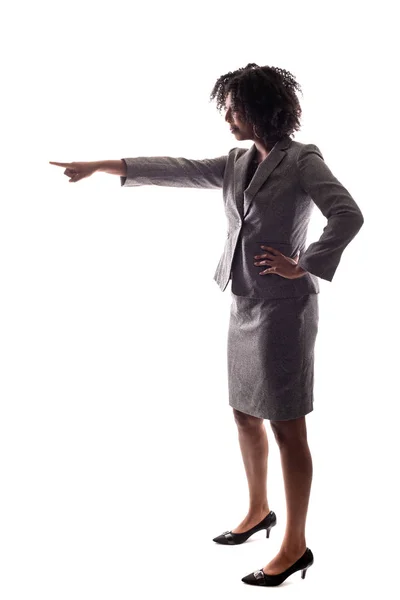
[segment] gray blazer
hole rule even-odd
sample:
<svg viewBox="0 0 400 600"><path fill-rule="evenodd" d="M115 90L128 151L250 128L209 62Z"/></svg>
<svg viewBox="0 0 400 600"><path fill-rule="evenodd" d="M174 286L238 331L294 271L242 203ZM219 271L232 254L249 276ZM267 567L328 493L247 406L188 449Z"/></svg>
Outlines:
<svg viewBox="0 0 400 600"><path fill-rule="evenodd" d="M260 164L246 189L245 185L247 169L256 153L255 143L248 149L234 147L226 155L211 159L198 160L163 156L124 158L127 168L127 177L121 177L121 187L148 185L200 188L222 188L228 230L225 245L213 278L223 292L231 279L231 291L236 295L257 298L282 298L320 292L318 277L331 282L343 251L361 228L364 219L360 209L348 191L335 177L325 163L321 152L316 145L300 143L285 135ZM258 275L269 266L254 266L254 255L264 253L260 245L268 245L293 258L300 252L298 264L308 272L298 279L288 279L276 274ZM307 230L314 203L328 220L320 238L305 249Z"/></svg>

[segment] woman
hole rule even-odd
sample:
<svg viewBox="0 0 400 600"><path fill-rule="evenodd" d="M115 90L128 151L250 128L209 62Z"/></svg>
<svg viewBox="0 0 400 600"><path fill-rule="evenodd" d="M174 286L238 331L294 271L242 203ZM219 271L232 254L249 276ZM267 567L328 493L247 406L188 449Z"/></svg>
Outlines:
<svg viewBox="0 0 400 600"><path fill-rule="evenodd" d="M295 571L302 570L302 578L313 563L313 554L306 545L305 528L312 476L312 461L307 441L305 416L313 410L314 348L318 327L318 277L332 281L343 251L363 225L363 215L348 191L329 170L317 145L295 142L289 136L300 128L301 108L295 92L301 88L289 71L251 63L244 68L221 76L214 85L210 100L217 98L217 110L225 109L225 117L236 140L253 140L251 149L233 147L227 155L212 159L195 160L170 157L137 157L112 161L81 163L50 163L66 167L64 172L73 183L98 171L121 175L121 186L154 185L182 187L222 188L228 224L228 236L214 278L223 291L232 279L232 299L228 338L228 370L229 404L233 408L249 489L249 510L237 527L214 538L215 543L241 544L257 531L266 529L266 536L277 522L275 513L270 510L266 493L268 445L264 419L269 420L281 453L287 508L287 527L280 551L267 565L242 578L244 582L255 585L277 586ZM305 249L307 226L315 203L328 221L319 240Z"/></svg>

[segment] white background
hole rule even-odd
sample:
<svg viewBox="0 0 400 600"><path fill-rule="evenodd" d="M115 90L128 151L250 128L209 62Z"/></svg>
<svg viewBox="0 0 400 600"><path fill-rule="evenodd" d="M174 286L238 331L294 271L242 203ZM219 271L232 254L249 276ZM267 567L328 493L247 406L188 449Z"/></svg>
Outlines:
<svg viewBox="0 0 400 600"><path fill-rule="evenodd" d="M303 129L294 136L297 141L317 144L332 172L350 192L364 213L365 225L345 251L332 283L320 280L320 325L316 344L314 410L306 419L314 472L305 538L316 560L303 582L298 572L281 585L282 594L316 598L360 597L370 590L381 594L395 586L398 546L398 313L398 96L395 3L228 2L102 3L82 1L9 4L2 21L2 164L0 232L0 345L1 357L0 482L0 595L3 600L114 600L162 598L251 597L255 590L241 582L242 576L267 564L279 549L284 534L286 509L279 453L269 422L265 421L270 447L267 497L279 520L268 541L262 531L241 546L227 547L213 543L213 536L237 526L247 513L248 491L232 410L228 405L226 345L230 303L230 283L223 295L212 278L227 235L221 190L151 187L121 188L119 176L102 173L74 184L51 161L86 161L155 155L213 158L252 141L238 142L208 97L218 76L253 62L288 69L302 85ZM307 243L318 239L327 220L315 207Z"/></svg>

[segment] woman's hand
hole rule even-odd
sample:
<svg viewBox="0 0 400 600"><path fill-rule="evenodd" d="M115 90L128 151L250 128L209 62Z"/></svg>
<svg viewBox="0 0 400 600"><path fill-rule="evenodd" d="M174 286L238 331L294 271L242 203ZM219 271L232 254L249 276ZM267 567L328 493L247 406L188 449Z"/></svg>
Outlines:
<svg viewBox="0 0 400 600"><path fill-rule="evenodd" d="M71 163L56 162L48 161L52 164L63 167L66 167L64 174L68 177L70 177L69 182L76 182L82 179L90 176L98 170L98 162L69 162Z"/></svg>
<svg viewBox="0 0 400 600"><path fill-rule="evenodd" d="M303 275L308 272L297 265L300 253L298 252L295 259L286 256L272 247L261 245L261 248L267 251L263 254L254 256L254 259L258 262L254 262L254 266L268 265L270 268L260 272L259 275L276 274L289 279L295 279L303 276ZM257 260L258 259L264 259L262 260Z"/></svg>

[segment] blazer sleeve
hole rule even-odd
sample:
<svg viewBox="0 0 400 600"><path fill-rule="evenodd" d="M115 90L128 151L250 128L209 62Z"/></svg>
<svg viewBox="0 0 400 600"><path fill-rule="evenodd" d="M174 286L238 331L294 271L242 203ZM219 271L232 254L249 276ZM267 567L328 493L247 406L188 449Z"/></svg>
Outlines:
<svg viewBox="0 0 400 600"><path fill-rule="evenodd" d="M151 157L122 158L127 167L127 173L126 177L120 177L121 185L125 187L149 185L176 187L205 188L222 188L228 155L224 155L216 158L196 160L180 157L157 156Z"/></svg>
<svg viewBox="0 0 400 600"><path fill-rule="evenodd" d="M323 214L327 219L327 223L319 240L310 244L297 263L304 269L323 279L331 281L339 264L343 251L358 232L364 223L364 218L359 207L347 190L332 173L324 161L322 154L318 147L313 144L305 144L298 156L297 163L301 187L307 192Z"/></svg>

